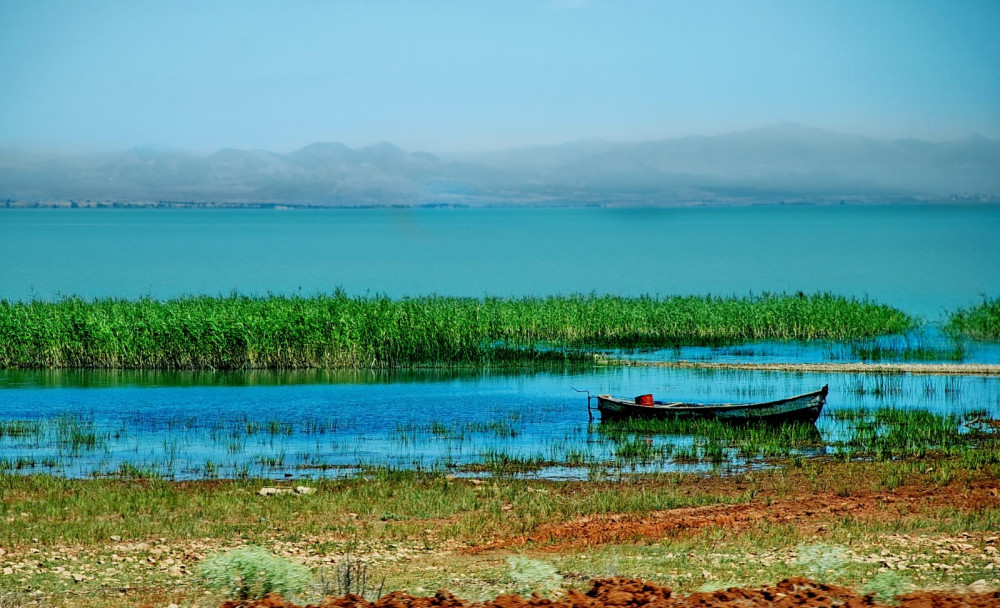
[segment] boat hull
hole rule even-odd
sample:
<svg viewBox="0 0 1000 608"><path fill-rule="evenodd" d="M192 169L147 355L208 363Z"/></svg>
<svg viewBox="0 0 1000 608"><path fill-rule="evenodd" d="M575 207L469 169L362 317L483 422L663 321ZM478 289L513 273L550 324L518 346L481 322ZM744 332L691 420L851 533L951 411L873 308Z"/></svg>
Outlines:
<svg viewBox="0 0 1000 608"><path fill-rule="evenodd" d="M602 420L615 420L635 418L656 419L711 419L738 424L757 423L773 424L788 423L815 423L820 415L828 393L828 385L818 391L774 401L748 404L720 404L666 403L656 402L652 405L640 405L631 400L605 395L597 396L598 409Z"/></svg>

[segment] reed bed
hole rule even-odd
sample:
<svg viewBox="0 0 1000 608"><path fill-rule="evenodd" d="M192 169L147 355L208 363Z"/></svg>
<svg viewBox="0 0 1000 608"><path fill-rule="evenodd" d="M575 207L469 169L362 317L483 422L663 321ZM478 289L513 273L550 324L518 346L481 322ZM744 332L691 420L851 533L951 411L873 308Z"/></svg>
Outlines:
<svg viewBox="0 0 1000 608"><path fill-rule="evenodd" d="M885 305L827 294L759 295L744 297L632 297L581 295L560 297L472 298L430 296L396 299L380 296L351 296L339 291L329 295L190 297L169 300L83 299L71 297L54 302L0 302L0 368L210 369L383 368L418 366L520 366L551 362L586 362L586 349L728 344L751 340L810 339L848 340L909 331L916 323L907 314Z"/></svg>
<svg viewBox="0 0 1000 608"><path fill-rule="evenodd" d="M950 333L981 340L995 340L1000 339L1000 298L989 299L985 298L983 302L975 306L965 309L960 309L951 314L945 328Z"/></svg>

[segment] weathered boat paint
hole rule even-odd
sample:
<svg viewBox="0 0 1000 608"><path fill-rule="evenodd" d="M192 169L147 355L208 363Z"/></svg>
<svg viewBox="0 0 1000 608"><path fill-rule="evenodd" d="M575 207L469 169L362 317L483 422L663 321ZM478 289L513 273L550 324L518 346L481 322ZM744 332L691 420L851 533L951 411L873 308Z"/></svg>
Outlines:
<svg viewBox="0 0 1000 608"><path fill-rule="evenodd" d="M602 420L613 420L631 418L711 418L726 422L741 423L772 423L795 422L814 423L820 415L828 393L828 384L820 390L775 401L744 404L708 404L654 401L653 405L639 405L632 399L611 396L606 394L597 396L598 408Z"/></svg>

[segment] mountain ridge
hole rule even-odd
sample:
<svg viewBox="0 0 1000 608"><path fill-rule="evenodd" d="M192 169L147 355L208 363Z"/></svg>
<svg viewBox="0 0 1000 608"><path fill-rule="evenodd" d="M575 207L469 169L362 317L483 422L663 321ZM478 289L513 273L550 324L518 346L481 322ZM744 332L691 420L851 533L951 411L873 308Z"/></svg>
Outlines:
<svg viewBox="0 0 1000 608"><path fill-rule="evenodd" d="M354 149L339 142L315 142L287 153L226 147L207 154L144 146L117 153L69 156L31 153L0 147L0 201L100 200L111 201L186 201L228 204L255 203L305 204L321 206L447 204L641 204L656 205L848 199L887 199L1000 198L1000 142L976 135L954 141L932 142L910 138L889 140L835 132L792 123L780 123L749 130L710 136L691 136L627 143L593 139L472 154L444 156L422 151L407 151L388 141Z"/></svg>

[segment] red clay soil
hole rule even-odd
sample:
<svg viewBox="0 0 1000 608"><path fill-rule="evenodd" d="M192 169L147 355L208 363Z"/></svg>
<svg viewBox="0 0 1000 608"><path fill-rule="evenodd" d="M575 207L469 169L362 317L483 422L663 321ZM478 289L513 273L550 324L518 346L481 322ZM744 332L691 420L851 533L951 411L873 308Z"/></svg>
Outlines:
<svg viewBox="0 0 1000 608"><path fill-rule="evenodd" d="M718 591L695 593L685 596L674 596L669 589L634 579L611 578L594 580L588 592L569 591L566 596L554 601L537 597L525 598L514 595L502 595L490 602L466 602L442 590L432 597L414 597L402 592L394 592L373 603L353 595L326 599L320 604L303 607L290 603L275 594L253 602L226 602L219 608L605 608L747 608L756 607L779 608L836 608L888 607L875 601L871 595L860 595L846 588L827 585L800 578L785 579L776 585L757 589L732 588ZM898 597L895 605L904 608L995 608L1000 606L1000 592L962 595L949 595L936 592L917 592Z"/></svg>
<svg viewBox="0 0 1000 608"><path fill-rule="evenodd" d="M850 496L841 496L833 492L806 493L780 498L757 497L753 502L668 509L641 514L600 514L584 516L565 522L544 525L527 535L501 539L467 549L468 553L479 553L491 550L532 545L541 550L560 551L585 546L659 539L695 533L704 528L724 528L738 533L764 521L801 527L810 526L821 532L823 522L847 515L857 519L878 520L888 518L897 519L918 513L924 508L939 505L959 505L964 510L972 510L995 504L1000 493L1000 480L991 480L962 485L932 487L904 486L889 492L872 492L855 489Z"/></svg>

